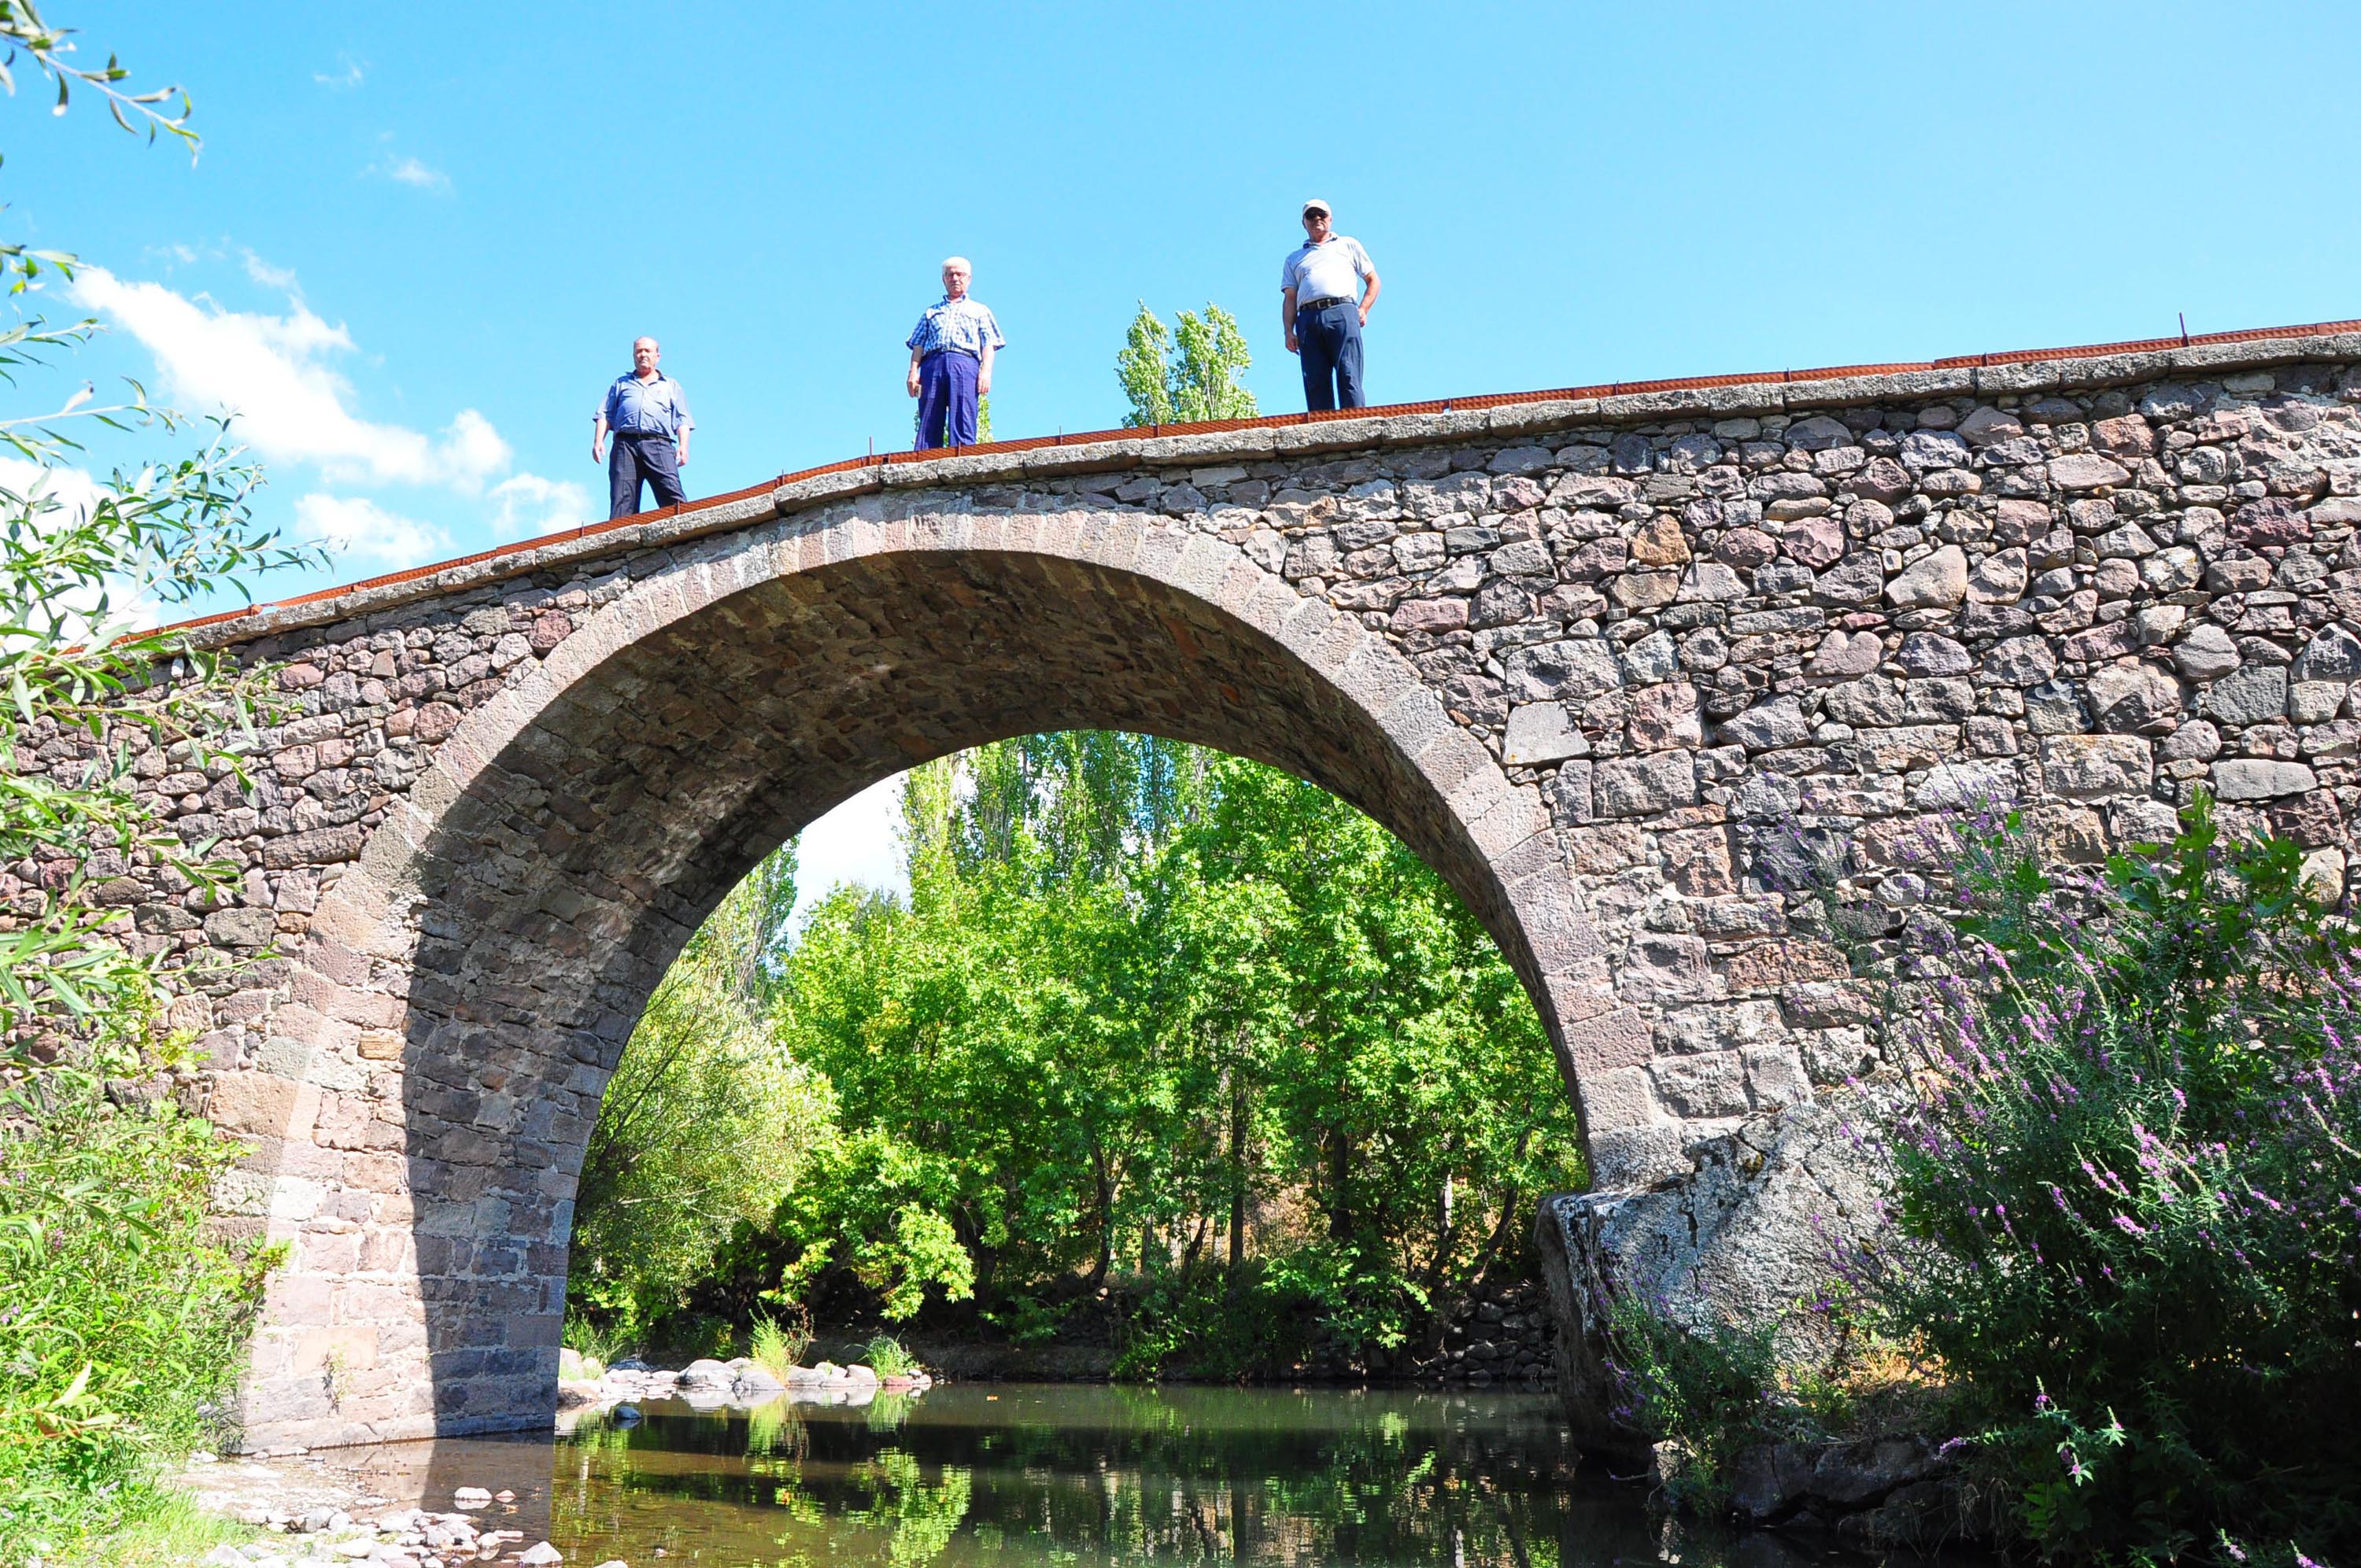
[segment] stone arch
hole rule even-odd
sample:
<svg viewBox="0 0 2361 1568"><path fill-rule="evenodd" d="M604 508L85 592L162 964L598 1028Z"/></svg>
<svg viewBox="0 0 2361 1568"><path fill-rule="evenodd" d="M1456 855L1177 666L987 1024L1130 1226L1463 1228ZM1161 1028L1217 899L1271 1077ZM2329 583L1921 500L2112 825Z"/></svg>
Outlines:
<svg viewBox="0 0 2361 1568"><path fill-rule="evenodd" d="M291 1001L274 1020L280 1136L256 1177L274 1220L344 1219L332 1232L303 1224L300 1254L273 1283L243 1401L248 1445L341 1442L538 1425L552 1409L574 1180L604 1083L649 992L708 910L763 853L840 799L912 763L1011 734L1078 726L1132 729L1210 744L1311 778L1371 813L1435 867L1483 920L1535 999L1588 1134L1618 1124L1613 1103L1586 1100L1582 1069L1646 1047L1637 1015L1613 1010L1604 948L1576 902L1540 790L1510 778L1387 640L1214 536L1140 511L988 514L939 493L770 522L657 567L565 639L541 665L461 719L318 910L295 961Z"/></svg>

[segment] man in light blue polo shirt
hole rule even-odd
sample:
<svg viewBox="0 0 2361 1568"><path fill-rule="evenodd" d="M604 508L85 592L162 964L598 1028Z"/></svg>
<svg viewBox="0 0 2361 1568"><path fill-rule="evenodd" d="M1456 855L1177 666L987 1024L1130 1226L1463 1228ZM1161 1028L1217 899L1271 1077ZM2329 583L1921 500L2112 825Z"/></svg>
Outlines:
<svg viewBox="0 0 2361 1568"><path fill-rule="evenodd" d="M610 430L615 438L609 467L610 486L610 521L638 512L642 480L653 488L656 507L680 504L686 499L677 469L688 462L688 439L693 422L681 385L657 369L661 349L653 337L642 336L632 343L633 371L618 378L605 395L595 418L592 455L594 463L602 461L602 445Z"/></svg>
<svg viewBox="0 0 2361 1568"><path fill-rule="evenodd" d="M978 438L979 400L990 392L994 354L1005 344L991 310L966 295L972 271L966 258L953 256L941 264L944 299L926 311L906 344L911 354L905 385L909 395L919 400L916 449L972 445Z"/></svg>
<svg viewBox="0 0 2361 1568"><path fill-rule="evenodd" d="M1282 269L1282 312L1287 350L1299 354L1309 409L1316 411L1367 407L1363 381L1362 329L1382 287L1378 272L1357 240L1331 233L1332 214L1328 203L1316 198L1305 203L1301 216L1308 242L1289 254Z"/></svg>

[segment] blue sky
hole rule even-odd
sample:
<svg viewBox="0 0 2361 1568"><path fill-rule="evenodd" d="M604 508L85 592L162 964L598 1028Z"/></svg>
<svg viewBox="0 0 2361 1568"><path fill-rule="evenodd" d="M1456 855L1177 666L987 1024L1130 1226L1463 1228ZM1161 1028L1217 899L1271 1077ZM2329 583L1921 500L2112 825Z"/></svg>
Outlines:
<svg viewBox="0 0 2361 1568"><path fill-rule="evenodd" d="M1275 275L1304 194L1326 194L1388 281L1369 337L1372 395L1392 400L2158 334L2184 310L2196 331L2361 314L2358 123L2344 89L2361 60L2361 13L2349 6L1354 6L1316 28L1268 7L240 6L235 29L206 9L58 4L55 14L149 80L181 80L195 93L204 156L139 148L86 104L54 122L30 93L11 103L1 184L17 229L102 266L116 286L88 297L116 330L75 372L135 371L188 407L238 401L272 471L267 516L380 518L330 576L355 577L525 534L604 488L586 450L590 408L642 330L659 334L700 416L689 488L708 494L908 438L900 345L946 252L967 253L1010 338L994 408L1002 435L1109 425L1122 411L1110 365L1137 300L1169 313L1213 299L1242 316L1257 356L1249 379L1268 411L1301 406L1292 363L1277 340Z"/></svg>
<svg viewBox="0 0 2361 1568"><path fill-rule="evenodd" d="M1301 406L1277 327L1277 271L1303 196L1326 195L1387 282L1367 338L1372 398L1388 400L2153 335L2361 315L2361 145L2348 87L2361 60L2361 8L2170 5L1358 6L343 5L121 6L53 0L50 18L121 54L138 82L183 82L195 96L203 157L137 146L86 101L57 121L32 91L7 104L1 183L14 233L94 263L79 297L38 308L107 320L108 339L72 361L71 378L135 374L192 412L230 405L271 473L263 515L346 546L328 574L264 584L269 598L460 554L605 510L587 445L591 409L639 332L658 334L699 416L687 486L699 495L909 439L901 345L946 253L966 253L1009 338L992 401L1001 436L1107 426L1122 412L1111 366L1137 300L1167 313L1213 300L1243 319L1265 411ZM11 400L31 412L67 380L27 378Z"/></svg>

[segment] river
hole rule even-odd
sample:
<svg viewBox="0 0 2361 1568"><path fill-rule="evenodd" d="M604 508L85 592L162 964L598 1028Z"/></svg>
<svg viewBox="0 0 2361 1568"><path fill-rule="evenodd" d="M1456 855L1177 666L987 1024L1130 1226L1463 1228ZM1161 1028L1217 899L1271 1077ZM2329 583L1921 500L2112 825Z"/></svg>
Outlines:
<svg viewBox="0 0 2361 1568"><path fill-rule="evenodd" d="M962 1383L855 1406L775 1402L749 1411L652 1401L636 1423L590 1414L554 1439L473 1439L322 1453L308 1463L348 1473L359 1489L444 1509L459 1485L506 1493L484 1521L547 1539L579 1568L620 1559L634 1567L859 1564L1064 1568L1202 1562L1583 1568L1640 1563L1763 1568L1852 1560L1767 1535L1736 1538L1675 1526L1650 1513L1643 1489L1576 1457L1552 1395Z"/></svg>

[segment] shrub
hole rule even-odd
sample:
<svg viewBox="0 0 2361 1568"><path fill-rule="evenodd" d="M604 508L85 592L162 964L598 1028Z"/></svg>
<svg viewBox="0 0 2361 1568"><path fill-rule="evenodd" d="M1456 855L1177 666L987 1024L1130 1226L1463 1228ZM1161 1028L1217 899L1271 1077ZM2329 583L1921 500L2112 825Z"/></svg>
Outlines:
<svg viewBox="0 0 2361 1568"><path fill-rule="evenodd" d="M1717 1319L1695 1326L1678 1323L1659 1308L1629 1298L1617 1299L1607 1310L1609 1368L1623 1396L1613 1416L1659 1442L1671 1442L1670 1464L1659 1468L1672 1502L1685 1508L1708 1507L1721 1499L1729 1463L1743 1447L1773 1436L1807 1435L1796 1411L1778 1398L1778 1363L1772 1328L1734 1325Z"/></svg>
<svg viewBox="0 0 2361 1568"><path fill-rule="evenodd" d="M1989 1426L1987 1445L2016 1474L2028 1535L2050 1555L2143 1562L2201 1552L2237 1557L2234 1538L2349 1558L2360 1547L2361 1354L2350 1328L2361 1308L2361 990L2351 934L2301 883L2301 850L2284 839L2227 841L2202 799L2171 845L2112 858L2099 875L2064 880L2042 869L2013 818L1963 857L1961 915L1916 1027L1918 1095L1895 1140L1894 1240L1855 1261L1871 1302L1893 1332L1917 1334L1968 1387Z"/></svg>
<svg viewBox="0 0 2361 1568"><path fill-rule="evenodd" d="M1234 1270L1209 1268L1155 1276L1142 1282L1134 1308L1118 1330L1119 1351L1109 1371L1118 1381L1154 1381L1168 1373L1204 1381L1233 1382L1284 1377L1310 1358L1320 1336L1316 1304L1279 1277L1272 1259L1249 1256Z"/></svg>
<svg viewBox="0 0 2361 1568"><path fill-rule="evenodd" d="M238 1152L209 1125L164 1098L152 1105L110 1103L95 1076L54 1069L19 1095L38 1095L41 1116L0 1135L0 1561L16 1561L145 1519L159 1502L148 1481L154 1463L207 1440L239 1366L241 1346L274 1252L216 1244L209 1235L205 1201L212 1182Z"/></svg>

